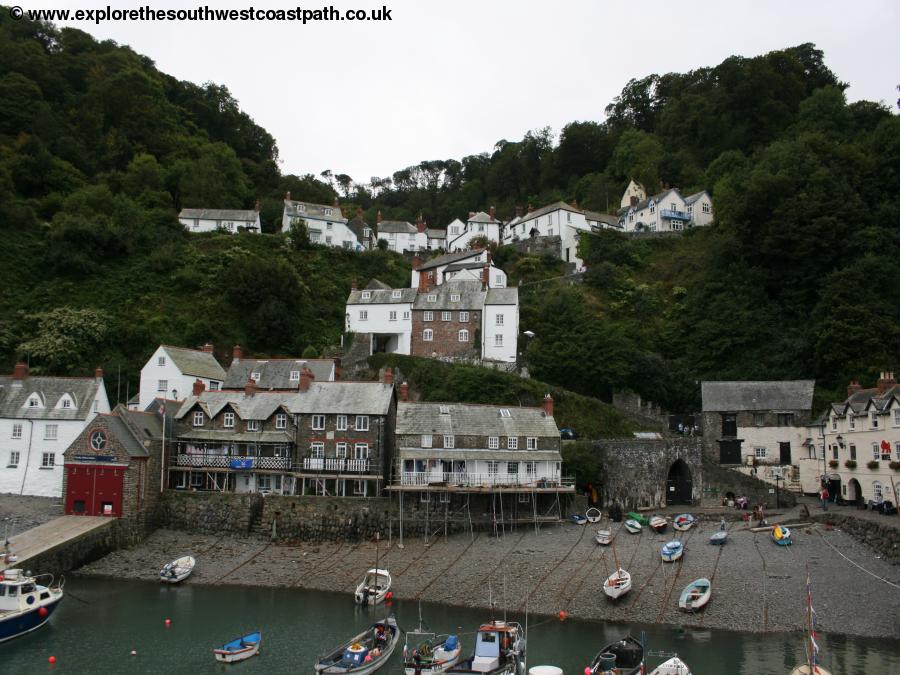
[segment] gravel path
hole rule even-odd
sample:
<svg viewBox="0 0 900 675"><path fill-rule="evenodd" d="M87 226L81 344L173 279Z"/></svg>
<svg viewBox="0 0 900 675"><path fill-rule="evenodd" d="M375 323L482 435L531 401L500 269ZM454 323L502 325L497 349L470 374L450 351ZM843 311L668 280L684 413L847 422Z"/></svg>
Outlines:
<svg viewBox="0 0 900 675"><path fill-rule="evenodd" d="M64 515L64 508L62 500L58 498L27 496L8 494L0 494L0 537L4 536L7 522L10 526L10 537Z"/></svg>
<svg viewBox="0 0 900 675"><path fill-rule="evenodd" d="M613 569L613 547L597 547L592 529L569 524L543 527L539 533L528 527L498 539L482 533L473 540L464 534L426 544L420 539L407 539L402 550L397 541L380 543L380 563L394 574L394 592L399 598L487 608L490 587L495 601L515 612L527 604L530 612L551 615L565 609L573 618L684 625L757 632L798 630L802 625L807 565L811 574L816 609L824 632L895 638L900 632L900 590L859 571L828 546L826 540L855 562L900 586L900 566L892 566L839 529L827 531L820 525L794 530L794 546L776 547L768 533L751 533L743 522L732 522L727 546L709 546L708 537L719 527L717 522L704 521L687 533L680 533L686 551L681 563L662 563L658 552L663 543L675 536L671 530L661 535L648 531L634 536L620 529L615 540L615 556L633 575L634 589L614 605L602 595L601 582ZM153 580L164 563L187 552L198 558L197 570L187 583L301 587L352 593L364 570L375 565L375 544L303 543L296 545L275 545L262 538L220 537L159 530L138 547L116 552L79 570L82 575ZM689 581L704 576L713 578L713 599L704 611L690 616L677 610L678 595Z"/></svg>

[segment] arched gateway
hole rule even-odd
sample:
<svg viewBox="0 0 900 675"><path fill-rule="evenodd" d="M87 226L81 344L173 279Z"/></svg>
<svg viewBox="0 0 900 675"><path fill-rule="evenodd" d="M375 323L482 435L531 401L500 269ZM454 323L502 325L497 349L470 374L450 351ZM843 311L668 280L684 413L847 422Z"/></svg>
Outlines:
<svg viewBox="0 0 900 675"><path fill-rule="evenodd" d="M670 467L668 474L666 489L666 505L685 504L691 504L693 493L693 483L689 466L683 460L677 459Z"/></svg>

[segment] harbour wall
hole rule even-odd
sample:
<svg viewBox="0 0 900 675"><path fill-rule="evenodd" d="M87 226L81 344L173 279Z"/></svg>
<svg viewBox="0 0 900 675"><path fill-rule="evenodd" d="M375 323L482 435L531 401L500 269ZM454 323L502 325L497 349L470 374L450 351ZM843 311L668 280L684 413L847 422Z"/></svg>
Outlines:
<svg viewBox="0 0 900 675"><path fill-rule="evenodd" d="M816 522L825 523L842 530L877 553L885 560L895 565L900 564L900 529L895 524L897 516L880 516L885 519L884 523L867 518L848 516L838 513L821 513L812 516L812 520Z"/></svg>

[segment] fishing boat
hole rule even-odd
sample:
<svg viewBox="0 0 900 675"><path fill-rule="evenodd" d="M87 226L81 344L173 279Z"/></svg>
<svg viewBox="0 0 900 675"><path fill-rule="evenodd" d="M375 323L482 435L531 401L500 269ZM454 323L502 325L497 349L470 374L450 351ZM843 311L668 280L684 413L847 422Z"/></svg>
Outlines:
<svg viewBox="0 0 900 675"><path fill-rule="evenodd" d="M695 524L696 520L694 516L690 514L680 514L673 519L673 529L680 531L687 531Z"/></svg>
<svg viewBox="0 0 900 675"><path fill-rule="evenodd" d="M629 519L637 521L640 525L645 526L649 526L649 520L644 516L636 512L630 512L625 515Z"/></svg>
<svg viewBox="0 0 900 675"><path fill-rule="evenodd" d="M596 523L600 521L602 517L601 511L595 507L591 507L585 512L585 516L590 524Z"/></svg>
<svg viewBox="0 0 900 675"><path fill-rule="evenodd" d="M258 654L261 641L261 632L256 631L235 639L225 644L221 647L213 650L216 661L227 663L231 663L246 660Z"/></svg>
<svg viewBox="0 0 900 675"><path fill-rule="evenodd" d="M775 543L782 546L787 546L792 544L791 533L788 527L780 525L775 525L772 531L772 538Z"/></svg>
<svg viewBox="0 0 900 675"><path fill-rule="evenodd" d="M611 599L616 600L631 590L632 584L631 574L622 568L618 568L604 581L603 588L604 593Z"/></svg>
<svg viewBox="0 0 900 675"><path fill-rule="evenodd" d="M676 656L668 659L650 672L650 675L691 675L691 672L688 666L680 659Z"/></svg>
<svg viewBox="0 0 900 675"><path fill-rule="evenodd" d="M711 535L709 539L709 543L713 545L724 545L727 541L728 536L728 532L724 530L720 530Z"/></svg>
<svg viewBox="0 0 900 675"><path fill-rule="evenodd" d="M639 521L632 519L628 519L624 521L624 526L627 531L632 534L638 534L642 531L642 526Z"/></svg>
<svg viewBox="0 0 900 675"><path fill-rule="evenodd" d="M711 596L711 583L709 579L705 578L701 578L691 582L685 587L680 596L679 603L679 607L685 611L694 612L704 607L708 602Z"/></svg>
<svg viewBox="0 0 900 675"><path fill-rule="evenodd" d="M459 661L461 653L461 644L457 635L438 635L423 628L420 604L419 611L419 624L418 629L407 633L403 649L404 669L405 675L434 675L445 672Z"/></svg>
<svg viewBox="0 0 900 675"><path fill-rule="evenodd" d="M655 515L650 518L649 525L655 532L659 533L663 533L667 528L668 523L667 519L659 515Z"/></svg>
<svg viewBox="0 0 900 675"><path fill-rule="evenodd" d="M526 646L522 626L517 623L498 620L493 620L480 626L477 632L474 652L472 656L459 662L445 672L449 674L466 673L478 673L494 675L513 675L519 673L520 667L524 667L526 655Z"/></svg>
<svg viewBox="0 0 900 675"><path fill-rule="evenodd" d="M190 576L196 564L195 557L189 556L183 556L169 563L162 568L159 573L160 581L164 583L174 584L179 583Z"/></svg>
<svg viewBox="0 0 900 675"><path fill-rule="evenodd" d="M684 550L684 544L679 540L671 540L663 545L661 549L661 557L664 562L674 562L682 557Z"/></svg>
<svg viewBox="0 0 900 675"><path fill-rule="evenodd" d="M372 568L367 571L363 580L356 589L355 594L355 600L357 604L364 605L376 605L384 601L391 588L392 580L387 569Z"/></svg>
<svg viewBox="0 0 900 675"><path fill-rule="evenodd" d="M612 541L613 536L611 530L605 529L601 529L596 532L595 539L598 545L609 545Z"/></svg>
<svg viewBox="0 0 900 675"><path fill-rule="evenodd" d="M367 675L376 671L387 664L400 639L400 632L395 617L392 615L383 620L376 622L366 630L320 659L315 665L315 672L330 675Z"/></svg>
<svg viewBox="0 0 900 675"><path fill-rule="evenodd" d="M592 675L600 675L614 673L618 675L637 675L643 672L644 666L644 648L640 641L629 635L603 648L594 658L589 667L584 670Z"/></svg>
<svg viewBox="0 0 900 675"><path fill-rule="evenodd" d="M806 586L807 592L805 604L805 630L806 634L805 645L806 662L797 666L791 671L791 675L831 675L830 671L819 665L819 651L817 630L817 615L812 605L811 584L809 572L807 567L807 579Z"/></svg>
<svg viewBox="0 0 900 675"><path fill-rule="evenodd" d="M578 525L585 525L588 521L587 517L584 514L577 513L569 515L569 519L570 521Z"/></svg>
<svg viewBox="0 0 900 675"><path fill-rule="evenodd" d="M0 573L0 642L6 641L35 630L47 622L63 597L62 582L54 587L52 575L43 575L31 576L23 573L22 569L7 569ZM46 586L40 584L36 581L45 577L50 579Z"/></svg>

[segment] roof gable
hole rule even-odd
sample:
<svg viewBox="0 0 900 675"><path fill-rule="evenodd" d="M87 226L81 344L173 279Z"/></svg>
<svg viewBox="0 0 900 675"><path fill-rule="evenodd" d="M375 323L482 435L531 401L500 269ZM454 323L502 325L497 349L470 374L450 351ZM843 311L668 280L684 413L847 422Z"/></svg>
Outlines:
<svg viewBox="0 0 900 675"><path fill-rule="evenodd" d="M222 381L225 376L225 371L216 359L212 352L185 348L168 345L162 345L161 347L170 359L184 375L189 375L213 380Z"/></svg>
<svg viewBox="0 0 900 675"><path fill-rule="evenodd" d="M730 411L811 410L815 380L792 380L790 381L706 381L701 383L702 407L703 411Z"/></svg>

